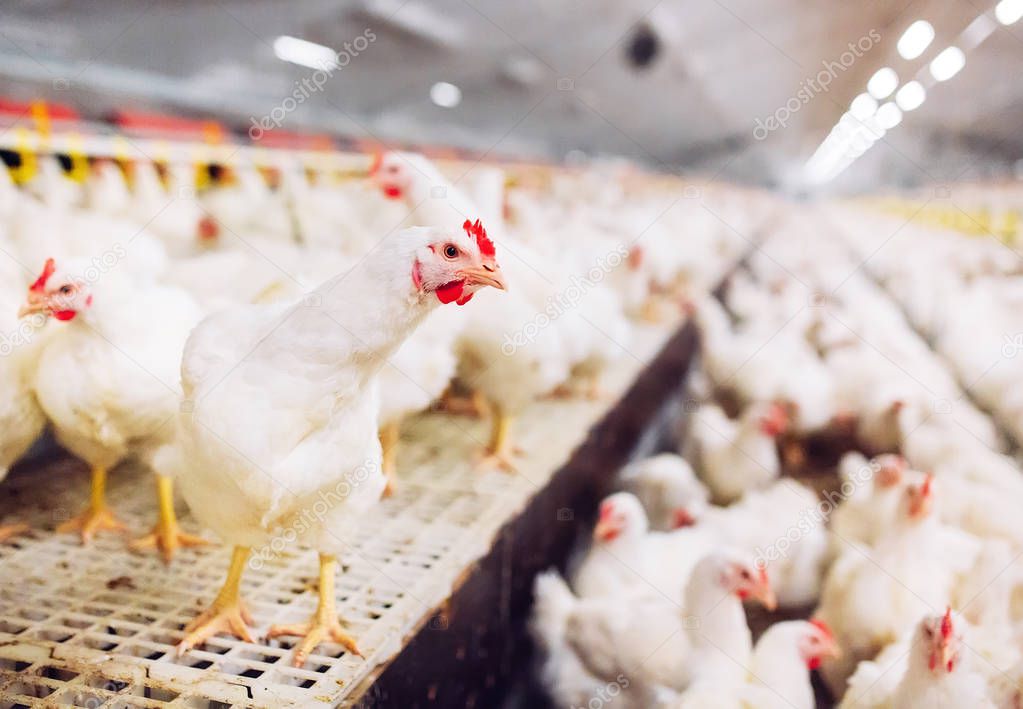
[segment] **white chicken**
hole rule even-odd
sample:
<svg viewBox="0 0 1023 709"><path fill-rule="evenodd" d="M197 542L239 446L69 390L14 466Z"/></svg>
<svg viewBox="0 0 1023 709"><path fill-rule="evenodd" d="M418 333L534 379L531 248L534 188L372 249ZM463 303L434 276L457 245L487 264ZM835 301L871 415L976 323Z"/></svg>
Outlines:
<svg viewBox="0 0 1023 709"><path fill-rule="evenodd" d="M695 461L702 480L708 485L716 501L728 503L736 500L749 490L765 486L781 474L781 465L776 438L786 431L789 419L786 410L778 403L760 403L748 406L738 421L730 420L721 408L713 404L702 405L693 415L687 447L693 447L687 454L688 459Z"/></svg>
<svg viewBox="0 0 1023 709"><path fill-rule="evenodd" d="M825 659L835 657L840 651L829 628L820 620L806 621L796 620L777 623L768 628L757 642L754 648L747 677L736 686L722 686L718 683L698 681L674 701L668 703L666 709L814 709L817 704L809 673Z"/></svg>
<svg viewBox="0 0 1023 709"><path fill-rule="evenodd" d="M839 471L842 478L842 501L832 513L830 519L830 526L839 550L846 542L858 542L872 547L891 527L905 486L901 485L907 465L901 456L889 454L879 456L869 461L858 453L847 453L840 461Z"/></svg>
<svg viewBox="0 0 1023 709"><path fill-rule="evenodd" d="M964 533L941 525L935 511L935 484L929 476L922 484L907 486L900 497L897 513L889 531L870 549L851 543L832 566L825 580L817 615L833 628L843 651L842 658L824 664L820 670L837 697L844 691L846 681L860 661L874 657L883 647L897 640L922 615L950 604L957 575L970 568L977 551L975 540Z"/></svg>
<svg viewBox="0 0 1023 709"><path fill-rule="evenodd" d="M695 525L690 529L712 535L722 544L754 554L758 564L765 568L780 605L786 608L797 608L816 602L819 596L829 545L822 505L814 491L792 479L782 478L763 489L751 490L737 502L727 507L707 506L702 513L694 513Z"/></svg>
<svg viewBox="0 0 1023 709"><path fill-rule="evenodd" d="M624 489L635 494L642 504L652 527L662 531L687 526L694 522L693 515L698 515L708 502L709 492L696 476L690 464L682 456L672 453L664 453L635 461L624 467L619 474L619 482Z"/></svg>
<svg viewBox="0 0 1023 709"><path fill-rule="evenodd" d="M944 615L927 615L918 622L907 645L895 646L876 662L863 662L851 679L849 689L840 705L840 709L921 709L971 707L991 709L1012 704L998 705L992 703L984 676L973 667L973 654L967 642L965 622L949 608ZM904 667L901 676L893 669Z"/></svg>
<svg viewBox="0 0 1023 709"><path fill-rule="evenodd" d="M621 675L631 678L630 693L649 696L659 686L681 691L697 680L735 684L741 683L753 646L743 607L743 599L754 599L773 610L775 598L765 575L740 554L722 550L699 560L686 587L681 606L673 601L648 599L640 603L623 603L623 598L576 598L556 574L543 575L536 580L533 631L546 654L544 676L556 696L562 687L585 687L591 679L602 683ZM565 697L565 706L575 698Z"/></svg>
<svg viewBox="0 0 1023 709"><path fill-rule="evenodd" d="M240 240L295 242L294 226L292 217L283 195L270 189L260 171L254 165L242 165L231 168L223 168L220 181L200 195L200 203L206 214L200 221L200 236L208 242L223 241L232 242Z"/></svg>
<svg viewBox="0 0 1023 709"><path fill-rule="evenodd" d="M58 526L59 532L78 531L84 544L98 531L125 529L107 505L105 489L108 471L133 453L156 470L161 516L152 534L136 542L137 548L158 547L168 562L177 546L201 544L203 540L181 532L174 516L172 482L154 462L158 449L171 438L180 395L175 374L186 336L202 315L197 305L182 291L160 286L142 287L114 271L103 275L100 282L90 282L86 268L72 262L58 266L52 258L32 285L19 315L40 314L58 321L56 330L45 340L35 373L34 388L40 405L51 421L58 443L91 466L91 501L84 513ZM156 321L160 328L148 327Z"/></svg>
<svg viewBox="0 0 1023 709"><path fill-rule="evenodd" d="M435 228L415 228L388 235L358 267L329 280L297 304L236 307L203 320L188 340L181 366L184 394L191 410L182 413L175 456L184 495L195 516L235 548L227 579L208 609L187 626L178 648L181 654L222 630L250 640L246 622L250 617L239 595L241 576L252 547L267 544L275 532L292 528L299 543L320 551L319 607L308 624L272 627L267 636L302 635L293 660L298 667L326 637L357 653L356 642L343 631L335 611L334 579L338 554L346 550L351 534L378 502L386 481L380 470L381 447L377 435L376 375L385 361L438 303L465 302L483 286L505 288L493 247L481 228L473 232ZM310 506L327 494L334 504L315 524L294 525Z"/></svg>
<svg viewBox="0 0 1023 709"><path fill-rule="evenodd" d="M5 393L0 399L0 482L5 478L11 465L21 458L42 432L46 419L36 399L32 386L38 354L44 335L39 322L27 321L19 323L17 316L18 307L24 295L23 276L20 266L0 252L0 389ZM0 542L28 529L27 525L20 523L0 524ZM0 250L6 251L9 245L0 240ZM0 178L7 178L7 169L0 169Z"/></svg>
<svg viewBox="0 0 1023 709"><path fill-rule="evenodd" d="M557 289L558 268L523 244L498 236L493 237L505 251L504 268L514 288L506 294L481 293L477 304L466 312L466 325L457 343L459 379L470 388L482 394L490 404L492 419L491 437L479 466L515 471L512 427L515 419L529 403L569 379L572 363L556 319L543 312ZM384 194L393 199L404 199L410 211L408 222L453 227L474 209L469 200L426 159L418 155L391 152L383 155L373 170L374 179ZM477 228L466 220L462 227ZM500 328L493 327L494 319L502 324Z"/></svg>
<svg viewBox="0 0 1023 709"><path fill-rule="evenodd" d="M557 571L548 571L537 575L534 584L534 605L530 621L530 630L543 653L541 680L555 701L555 707L584 707L595 697L600 697L612 681L620 692L611 705L619 709L643 709L658 705L658 692L655 688L633 684L631 679L623 675L605 679L595 675L573 650L566 635L567 623L579 601Z"/></svg>
<svg viewBox="0 0 1023 709"><path fill-rule="evenodd" d="M130 213L136 221L161 240L169 254L176 257L191 255L200 248L200 220L206 216L195 197L195 168L192 164L172 163L167 168L167 183L165 187L154 163L140 161L132 164L133 190Z"/></svg>
<svg viewBox="0 0 1023 709"><path fill-rule="evenodd" d="M679 597L696 563L717 547L717 538L706 528L686 528L669 533L649 532L647 517L638 499L629 492L620 492L609 496L600 503L598 520L593 531L593 545L579 563L571 577L573 590L581 597L647 595L673 600Z"/></svg>

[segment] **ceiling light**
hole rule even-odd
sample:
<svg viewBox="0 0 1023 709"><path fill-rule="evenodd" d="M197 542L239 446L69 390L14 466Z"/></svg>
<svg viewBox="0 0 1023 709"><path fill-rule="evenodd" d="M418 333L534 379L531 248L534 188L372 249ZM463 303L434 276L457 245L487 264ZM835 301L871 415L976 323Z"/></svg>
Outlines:
<svg viewBox="0 0 1023 709"><path fill-rule="evenodd" d="M1023 17L1023 0L1001 0L995 8L995 15L997 20L1003 25L1012 25Z"/></svg>
<svg viewBox="0 0 1023 709"><path fill-rule="evenodd" d="M284 61L315 69L330 70L337 67L337 54L329 47L290 36L280 36L273 42L273 49L277 57Z"/></svg>
<svg viewBox="0 0 1023 709"><path fill-rule="evenodd" d="M945 49L933 59L930 65L930 71L933 77L938 81L944 81L953 77L962 69L965 64L965 55L962 50L954 46Z"/></svg>
<svg viewBox="0 0 1023 709"><path fill-rule="evenodd" d="M933 26L925 20L918 20L910 25L905 31L898 41L897 46L898 53L906 60L911 60L920 56L927 48L934 39L935 33Z"/></svg>
<svg viewBox="0 0 1023 709"><path fill-rule="evenodd" d="M878 103L869 93L862 93L855 98L850 105L850 113L855 119L863 120L874 114L878 107Z"/></svg>
<svg viewBox="0 0 1023 709"><path fill-rule="evenodd" d="M879 100L885 98L895 91L899 82L897 73L890 67L885 67L878 70L868 81L867 88L870 95Z"/></svg>
<svg viewBox="0 0 1023 709"><path fill-rule="evenodd" d="M902 118L902 112L894 102L888 102L880 107L877 112L876 117L878 125L886 130L893 128L901 122Z"/></svg>
<svg viewBox="0 0 1023 709"><path fill-rule="evenodd" d="M462 98L462 93L458 86L447 82L437 82L430 88L430 97L433 103L440 107L451 108L458 106Z"/></svg>
<svg viewBox="0 0 1023 709"><path fill-rule="evenodd" d="M926 97L926 92L923 86L919 82L914 80L909 82L899 89L896 95L896 102L898 106L902 111L906 112L914 110L920 106L924 101Z"/></svg>

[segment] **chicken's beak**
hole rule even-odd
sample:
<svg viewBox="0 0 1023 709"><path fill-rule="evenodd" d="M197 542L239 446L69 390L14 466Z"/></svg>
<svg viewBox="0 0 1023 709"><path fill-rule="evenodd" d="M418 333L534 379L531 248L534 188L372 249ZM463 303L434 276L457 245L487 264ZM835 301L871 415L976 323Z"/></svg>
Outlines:
<svg viewBox="0 0 1023 709"><path fill-rule="evenodd" d="M490 286L502 290L507 290L507 286L500 267L495 264L494 265L484 264L484 266L467 268L462 270L460 275L466 279L467 283L484 286Z"/></svg>
<svg viewBox="0 0 1023 709"><path fill-rule="evenodd" d="M30 290L26 303L19 308L18 317L21 318L37 313L48 311L45 296Z"/></svg>
<svg viewBox="0 0 1023 709"><path fill-rule="evenodd" d="M676 508L672 514L672 518L673 528L677 529L692 526L697 523L696 517L686 508Z"/></svg>
<svg viewBox="0 0 1023 709"><path fill-rule="evenodd" d="M820 651L819 656L823 659L839 659L842 655L842 651L838 642L833 639L824 644Z"/></svg>
<svg viewBox="0 0 1023 709"><path fill-rule="evenodd" d="M769 409L765 415L761 420L760 424L762 432L767 436L776 437L786 432L789 422L789 416L787 411L779 404L774 404Z"/></svg>
<svg viewBox="0 0 1023 709"><path fill-rule="evenodd" d="M599 520L593 530L593 539L600 541L610 541L617 537L622 532L620 528L612 519L608 518Z"/></svg>
<svg viewBox="0 0 1023 709"><path fill-rule="evenodd" d="M924 482L919 488L915 489L910 502L909 515L914 519L923 519L929 516L932 511L934 502L933 479L929 474Z"/></svg>
<svg viewBox="0 0 1023 709"><path fill-rule="evenodd" d="M777 600L776 595L771 585L765 569L761 568L758 581L752 588L748 597L752 599L757 600L769 611L774 611L777 607Z"/></svg>
<svg viewBox="0 0 1023 709"><path fill-rule="evenodd" d="M955 646L951 639L943 639L939 638L937 646L933 651L931 657L932 670L939 668L943 671L950 672L954 669L955 663L957 656L957 651Z"/></svg>

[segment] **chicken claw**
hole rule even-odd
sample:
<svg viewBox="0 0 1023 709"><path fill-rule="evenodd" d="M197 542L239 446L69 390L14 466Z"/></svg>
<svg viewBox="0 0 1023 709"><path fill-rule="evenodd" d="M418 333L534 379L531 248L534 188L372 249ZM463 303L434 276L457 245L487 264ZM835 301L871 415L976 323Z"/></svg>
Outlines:
<svg viewBox="0 0 1023 709"><path fill-rule="evenodd" d="M58 533L79 532L83 546L92 540L95 534L102 531L114 531L124 533L127 529L126 525L116 518L109 508L104 504L98 507L91 503L86 511L59 525L56 530Z"/></svg>
<svg viewBox="0 0 1023 709"><path fill-rule="evenodd" d="M29 525L22 523L14 523L16 524L0 525L0 543L2 543L13 537L23 534L31 530Z"/></svg>
<svg viewBox="0 0 1023 709"><path fill-rule="evenodd" d="M199 536L182 532L176 521L168 525L158 522L150 533L131 542L130 547L133 551L144 551L155 548L159 550L165 563L170 563L177 549L202 546L211 544L211 541Z"/></svg>
<svg viewBox="0 0 1023 709"><path fill-rule="evenodd" d="M336 613L335 598L335 578L337 566L337 557L325 554L320 554L319 604L312 618L305 623L272 626L267 633L267 640L282 636L300 636L304 638L295 646L293 665L298 668L303 665L311 652L322 642L327 639L339 644L355 655L363 656L352 637L345 633Z"/></svg>
<svg viewBox="0 0 1023 709"><path fill-rule="evenodd" d="M493 419L491 439L485 451L485 455L477 464L477 470L499 469L509 473L517 473L517 468L512 460L513 456L523 453L522 449L513 445L511 431L514 422L514 418L495 405L492 412Z"/></svg>
<svg viewBox="0 0 1023 709"><path fill-rule="evenodd" d="M162 476L158 476L159 519L157 523L149 534L133 541L129 546L134 551L142 551L155 548L159 549L165 563L170 563L176 550L181 547L195 547L212 543L202 537L188 534L180 530L174 509L172 479Z"/></svg>
<svg viewBox="0 0 1023 709"><path fill-rule="evenodd" d="M91 476L90 506L81 514L68 520L57 527L57 533L79 532L83 544L87 544L98 531L114 531L123 532L128 529L121 521L116 518L107 505L105 493L107 472L105 468L98 467L93 468Z"/></svg>
<svg viewBox="0 0 1023 709"><path fill-rule="evenodd" d="M253 621L252 616L240 598L233 603L219 607L216 602L208 609L190 622L185 628L186 635L177 646L177 656L181 656L194 647L202 644L211 637L221 633L227 633L249 643L255 642L247 628Z"/></svg>
<svg viewBox="0 0 1023 709"><path fill-rule="evenodd" d="M177 646L176 650L179 657L194 647L203 643L212 636L222 632L228 633L246 642L253 643L254 641L247 627L254 621L239 593L242 574L251 551L248 547L235 547L227 577L223 586L209 608L185 626L185 636Z"/></svg>
<svg viewBox="0 0 1023 709"><path fill-rule="evenodd" d="M512 460L510 453L499 453L495 452L486 454L477 461L476 468L478 471L501 470L504 472L513 474L518 472L518 468Z"/></svg>
<svg viewBox="0 0 1023 709"><path fill-rule="evenodd" d="M362 655L352 637L345 633L337 617L324 615L318 611L311 620L305 623L272 626L267 633L267 640L282 636L302 636L303 638L295 647L293 663L294 667L302 667L311 652L322 642L328 638L332 641L343 646L350 652L361 657Z"/></svg>

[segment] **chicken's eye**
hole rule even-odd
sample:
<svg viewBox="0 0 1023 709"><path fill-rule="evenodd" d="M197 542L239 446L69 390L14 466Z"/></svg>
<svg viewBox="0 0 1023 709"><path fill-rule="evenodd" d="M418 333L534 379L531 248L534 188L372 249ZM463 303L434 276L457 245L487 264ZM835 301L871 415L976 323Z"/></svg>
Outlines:
<svg viewBox="0 0 1023 709"><path fill-rule="evenodd" d="M447 244L444 248L443 252L446 258L453 259L457 257L459 253L457 247L452 244Z"/></svg>
<svg viewBox="0 0 1023 709"><path fill-rule="evenodd" d="M751 579L751 575L749 571L745 569L743 569L740 574L742 579L745 580L749 580Z"/></svg>
<svg viewBox="0 0 1023 709"><path fill-rule="evenodd" d="M395 174L399 172L399 167L395 165L392 165L387 168L387 172L391 174Z"/></svg>
<svg viewBox="0 0 1023 709"><path fill-rule="evenodd" d="M67 296L72 294L74 289L69 285L63 285L59 290L59 294Z"/></svg>

